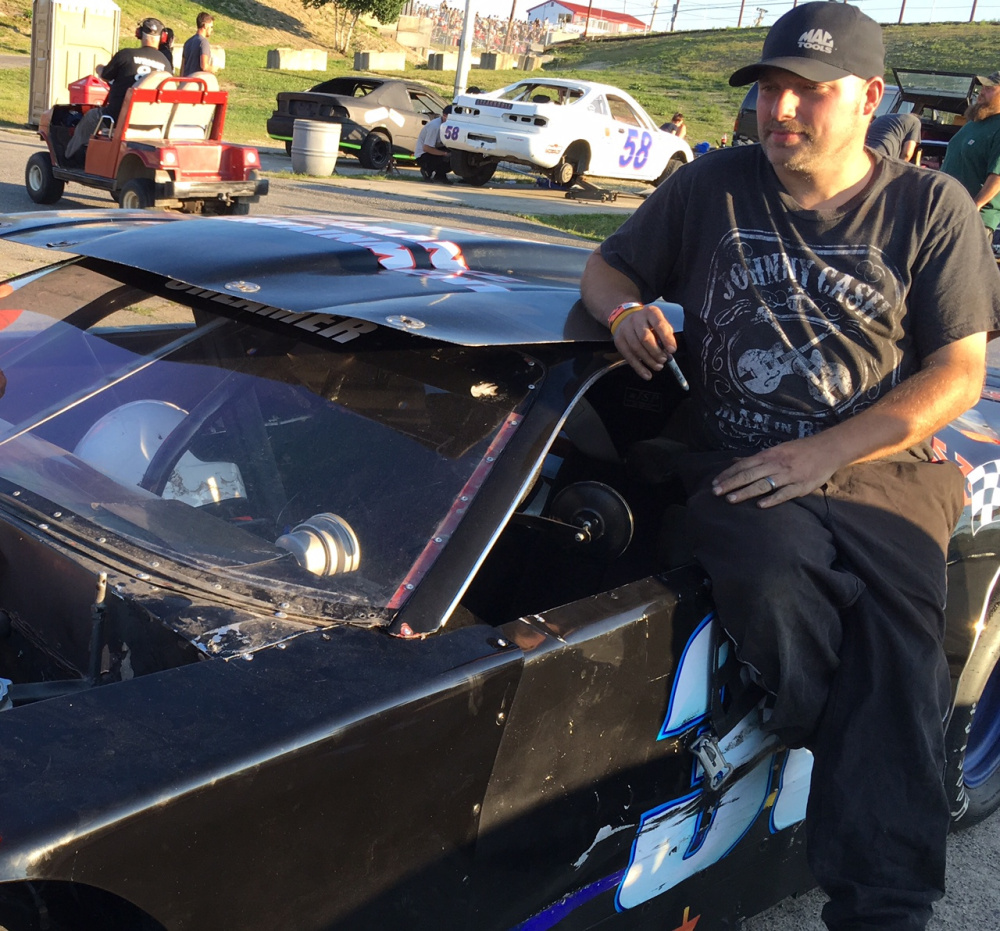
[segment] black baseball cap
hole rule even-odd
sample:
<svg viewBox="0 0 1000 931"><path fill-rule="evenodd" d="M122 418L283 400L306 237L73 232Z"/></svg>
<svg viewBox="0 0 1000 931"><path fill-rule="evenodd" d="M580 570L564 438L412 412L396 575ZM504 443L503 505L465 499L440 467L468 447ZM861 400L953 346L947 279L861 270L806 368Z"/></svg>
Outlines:
<svg viewBox="0 0 1000 931"><path fill-rule="evenodd" d="M980 85L989 86L1000 86L1000 71L995 71L986 76L976 76L976 80Z"/></svg>
<svg viewBox="0 0 1000 931"><path fill-rule="evenodd" d="M164 26L161 21L154 17L150 17L143 20L140 26L141 33L151 36L159 36L164 30Z"/></svg>
<svg viewBox="0 0 1000 931"><path fill-rule="evenodd" d="M856 7L844 3L818 0L797 6L780 17L770 29L765 39L760 61L737 70L728 81L734 87L750 84L757 80L762 70L769 67L784 69L811 81L822 82L833 81L851 75L866 79L884 75L884 49L881 26Z"/></svg>

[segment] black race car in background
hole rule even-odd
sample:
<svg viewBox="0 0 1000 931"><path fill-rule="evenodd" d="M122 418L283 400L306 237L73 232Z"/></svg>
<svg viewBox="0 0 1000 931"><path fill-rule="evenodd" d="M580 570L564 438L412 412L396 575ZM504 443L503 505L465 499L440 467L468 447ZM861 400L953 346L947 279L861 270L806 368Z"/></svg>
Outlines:
<svg viewBox="0 0 1000 931"><path fill-rule="evenodd" d="M0 922L9 931L64 931L234 928L441 929L719 928L808 886L802 825L812 759L765 736L715 622L709 587L684 547L684 498L671 468L680 450L661 431L685 393L669 374L641 383L611 350L607 334L575 302L586 251L386 221L327 216L199 218L125 211L0 217L0 237L78 256L0 286ZM951 546L948 646L954 681L948 783L958 824L985 818L1000 805L1000 523L1000 381L994 368L982 403L935 438L938 451L967 471L970 503Z"/></svg>
<svg viewBox="0 0 1000 931"><path fill-rule="evenodd" d="M295 120L300 119L341 124L340 150L357 157L364 168L380 171L387 167L391 158L412 158L417 138L424 125L439 115L447 102L432 90L416 82L367 76L342 76L325 81L306 91L291 91L278 93L276 107L266 125L269 136L285 143L286 152L290 154Z"/></svg>

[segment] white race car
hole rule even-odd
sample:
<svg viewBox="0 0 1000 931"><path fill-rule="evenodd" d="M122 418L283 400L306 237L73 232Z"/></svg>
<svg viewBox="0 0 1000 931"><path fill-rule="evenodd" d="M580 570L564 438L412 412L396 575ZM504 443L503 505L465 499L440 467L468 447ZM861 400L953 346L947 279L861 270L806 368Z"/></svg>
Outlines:
<svg viewBox="0 0 1000 931"><path fill-rule="evenodd" d="M452 170L469 184L482 185L491 179L500 160L535 167L557 184L570 184L586 176L634 180L655 184L694 157L690 146L678 136L661 131L636 100L615 87L586 81L530 78L491 93L456 96L453 111L442 131L443 141L452 153Z"/></svg>

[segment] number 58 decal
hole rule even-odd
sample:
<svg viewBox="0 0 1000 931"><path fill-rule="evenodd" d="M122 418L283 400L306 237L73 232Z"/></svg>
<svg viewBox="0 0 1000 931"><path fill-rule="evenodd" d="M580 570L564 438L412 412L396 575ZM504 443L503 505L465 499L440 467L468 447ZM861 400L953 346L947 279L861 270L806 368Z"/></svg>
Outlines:
<svg viewBox="0 0 1000 931"><path fill-rule="evenodd" d="M633 168L640 169L644 166L648 158L651 145L653 140L651 134L647 131L643 131L640 139L640 131L634 128L628 130L628 134L624 144L622 153L619 157L619 165L624 168L631 164Z"/></svg>

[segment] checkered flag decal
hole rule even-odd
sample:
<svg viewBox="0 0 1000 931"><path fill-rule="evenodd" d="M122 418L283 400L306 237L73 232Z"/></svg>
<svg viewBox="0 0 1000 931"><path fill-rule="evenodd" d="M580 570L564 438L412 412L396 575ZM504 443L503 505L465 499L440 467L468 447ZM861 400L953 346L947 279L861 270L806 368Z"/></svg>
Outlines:
<svg viewBox="0 0 1000 931"><path fill-rule="evenodd" d="M1000 517L1000 461L993 460L977 467L970 472L967 477L971 499L971 513L973 534Z"/></svg>

